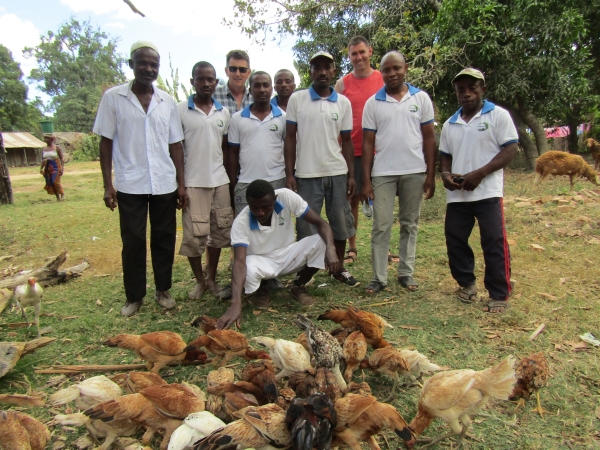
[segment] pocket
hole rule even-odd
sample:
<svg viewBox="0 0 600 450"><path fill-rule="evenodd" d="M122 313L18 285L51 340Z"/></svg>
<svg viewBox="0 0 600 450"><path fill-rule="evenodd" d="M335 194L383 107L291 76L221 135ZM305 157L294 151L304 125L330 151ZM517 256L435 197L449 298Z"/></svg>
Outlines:
<svg viewBox="0 0 600 450"><path fill-rule="evenodd" d="M230 228L232 224L233 220L233 211L230 207L217 209L216 208L215 212L217 223L218 228Z"/></svg>
<svg viewBox="0 0 600 450"><path fill-rule="evenodd" d="M205 236L209 235L210 231L210 225L209 221L210 217L207 213L206 215L191 215L191 220L192 220L194 236Z"/></svg>

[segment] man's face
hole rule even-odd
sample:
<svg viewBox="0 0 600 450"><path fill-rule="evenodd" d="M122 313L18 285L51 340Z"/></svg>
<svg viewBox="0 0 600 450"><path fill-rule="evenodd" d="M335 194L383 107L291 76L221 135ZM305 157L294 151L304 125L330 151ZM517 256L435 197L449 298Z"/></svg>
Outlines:
<svg viewBox="0 0 600 450"><path fill-rule="evenodd" d="M132 57L129 61L129 67L133 70L135 79L138 82L145 85L151 85L158 78L160 63L160 57L158 53L152 49L144 47L139 49L134 52Z"/></svg>
<svg viewBox="0 0 600 450"><path fill-rule="evenodd" d="M256 218L259 223L264 226L270 225L276 199L276 196L267 195L259 199L257 199L250 197L247 198L248 205L251 212Z"/></svg>
<svg viewBox="0 0 600 450"><path fill-rule="evenodd" d="M386 87L390 89L397 89L404 83L406 72L406 64L404 58L399 54L391 53L383 57L381 64L380 69Z"/></svg>
<svg viewBox="0 0 600 450"><path fill-rule="evenodd" d="M457 79L454 84L455 91L459 104L467 111L475 109L481 102L486 89L481 80L468 76L464 76Z"/></svg>
<svg viewBox="0 0 600 450"><path fill-rule="evenodd" d="M229 85L235 87L241 88L245 86L245 84L251 74L248 62L242 59L236 59L230 58L227 67L225 68L225 72L229 80Z"/></svg>
<svg viewBox="0 0 600 450"><path fill-rule="evenodd" d="M370 67L370 58L373 52L372 47L367 46L364 42L360 42L359 44L350 46L348 52L349 57L351 65L355 69L359 69Z"/></svg>
<svg viewBox="0 0 600 450"><path fill-rule="evenodd" d="M200 67L195 69L194 73L194 77L190 79L190 81L194 88L196 93L200 96L205 97L211 96L214 94L218 81L216 77L215 71L210 67Z"/></svg>
<svg viewBox="0 0 600 450"><path fill-rule="evenodd" d="M274 88L276 92L280 97L285 98L290 97L296 88L296 84L294 83L293 76L290 72L285 71L277 75L275 79L275 84Z"/></svg>
<svg viewBox="0 0 600 450"><path fill-rule="evenodd" d="M268 103L271 97L273 89L270 77L266 75L261 74L259 75L255 75L252 79L250 87L250 92L253 98L256 103Z"/></svg>
<svg viewBox="0 0 600 450"><path fill-rule="evenodd" d="M335 69L334 62L326 57L320 56L313 60L310 66L310 75L312 80L314 84L317 88L329 87L333 78L335 74Z"/></svg>

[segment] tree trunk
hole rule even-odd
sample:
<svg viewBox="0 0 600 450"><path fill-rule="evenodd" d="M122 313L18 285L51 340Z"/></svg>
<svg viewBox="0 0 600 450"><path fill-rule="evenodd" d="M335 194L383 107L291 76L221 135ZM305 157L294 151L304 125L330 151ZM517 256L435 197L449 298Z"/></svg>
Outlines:
<svg viewBox="0 0 600 450"><path fill-rule="evenodd" d="M529 109L519 104L519 112L521 117L523 121L532 131L535 137L538 155L542 155L544 153L549 150L547 141L545 131L542 125L539 121Z"/></svg>
<svg viewBox="0 0 600 450"><path fill-rule="evenodd" d="M1 146L2 139L0 136L0 204L13 204L14 202L10 178L9 171L6 158L6 154L5 150L3 146Z"/></svg>
<svg viewBox="0 0 600 450"><path fill-rule="evenodd" d="M574 154L579 154L578 138L577 131L579 121L570 121L568 125L570 132L567 138L568 145L568 149L569 153Z"/></svg>
<svg viewBox="0 0 600 450"><path fill-rule="evenodd" d="M507 105L505 106L510 113L517 130L519 138L519 142L524 151L526 166L527 170L533 171L535 168L536 161L539 155L538 153L538 149L527 132L527 128L518 110Z"/></svg>

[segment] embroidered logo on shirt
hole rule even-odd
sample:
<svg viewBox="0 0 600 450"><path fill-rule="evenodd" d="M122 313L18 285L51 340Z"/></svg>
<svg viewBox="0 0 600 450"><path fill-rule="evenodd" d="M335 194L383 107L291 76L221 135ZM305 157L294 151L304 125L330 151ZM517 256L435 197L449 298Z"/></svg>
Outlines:
<svg viewBox="0 0 600 450"><path fill-rule="evenodd" d="M215 121L217 122L216 123L218 127L223 127L224 125L224 124L223 120L219 119Z"/></svg>
<svg viewBox="0 0 600 450"><path fill-rule="evenodd" d="M235 203L240 204L242 203L242 197L240 196L236 196L235 199Z"/></svg>
<svg viewBox="0 0 600 450"><path fill-rule="evenodd" d="M410 105L408 108L409 111L413 113L415 113L419 111L419 109L417 105Z"/></svg>
<svg viewBox="0 0 600 450"><path fill-rule="evenodd" d="M284 225L284 217L280 216L279 217L279 225L282 226Z"/></svg>
<svg viewBox="0 0 600 450"><path fill-rule="evenodd" d="M331 119L335 121L337 121L339 116L338 115L338 114L334 112L335 113L331 113Z"/></svg>
<svg viewBox="0 0 600 450"><path fill-rule="evenodd" d="M269 126L269 130L274 132L278 131L278 126L275 124L271 124L273 125Z"/></svg>
<svg viewBox="0 0 600 450"><path fill-rule="evenodd" d="M482 122L477 126L477 130L480 131L484 131L488 129L490 125L489 124L488 122Z"/></svg>

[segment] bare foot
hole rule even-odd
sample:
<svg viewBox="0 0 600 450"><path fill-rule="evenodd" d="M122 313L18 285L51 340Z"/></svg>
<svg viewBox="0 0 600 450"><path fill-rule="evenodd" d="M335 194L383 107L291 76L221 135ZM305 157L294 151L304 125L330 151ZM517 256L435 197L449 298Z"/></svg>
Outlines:
<svg viewBox="0 0 600 450"><path fill-rule="evenodd" d="M202 281L204 282L198 283L197 283L194 289L194 290L189 293L189 298L192 300L199 300L207 289L206 282Z"/></svg>
<svg viewBox="0 0 600 450"><path fill-rule="evenodd" d="M208 290L209 288L213 295L217 295L222 289L222 287L217 284L216 281L212 280L207 280L207 284Z"/></svg>

